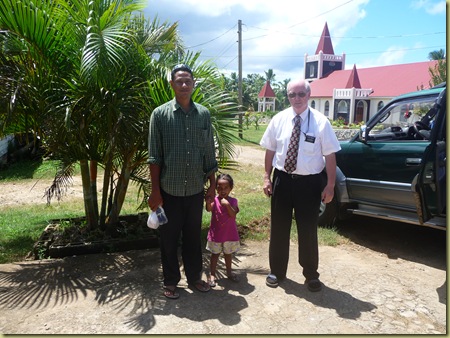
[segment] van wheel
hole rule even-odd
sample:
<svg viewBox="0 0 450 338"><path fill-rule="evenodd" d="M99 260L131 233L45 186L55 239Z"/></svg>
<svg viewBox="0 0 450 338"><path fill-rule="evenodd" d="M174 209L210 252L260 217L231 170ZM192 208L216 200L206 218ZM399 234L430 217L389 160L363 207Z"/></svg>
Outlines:
<svg viewBox="0 0 450 338"><path fill-rule="evenodd" d="M324 227L332 227L334 224L338 216L338 204L336 198L336 193L334 197L333 197L332 201L327 204L321 202L320 207L319 214L319 218L318 222L319 226Z"/></svg>

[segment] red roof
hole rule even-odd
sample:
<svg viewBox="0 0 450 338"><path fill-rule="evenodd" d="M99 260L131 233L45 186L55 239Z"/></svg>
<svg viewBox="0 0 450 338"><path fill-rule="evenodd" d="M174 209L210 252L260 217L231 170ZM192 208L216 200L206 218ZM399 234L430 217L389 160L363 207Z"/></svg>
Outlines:
<svg viewBox="0 0 450 338"><path fill-rule="evenodd" d="M271 97L276 97L276 96L273 90L270 85L269 81L266 81L266 82L258 95L258 97L268 97L273 98Z"/></svg>
<svg viewBox="0 0 450 338"><path fill-rule="evenodd" d="M327 24L326 22L318 45L315 54L317 55L321 51L325 54L334 55L334 51L330 35Z"/></svg>
<svg viewBox="0 0 450 338"><path fill-rule="evenodd" d="M394 97L406 93L418 90L423 84L423 88L429 88L429 82L431 78L429 71L429 67L434 67L437 61L423 62L404 64L356 69L355 65L352 70L341 70L335 71L324 78L316 80L311 83L311 97L333 97L333 89L337 89L352 88L347 86L351 82L351 78L356 71L360 82L360 88L365 89L374 89L370 97Z"/></svg>

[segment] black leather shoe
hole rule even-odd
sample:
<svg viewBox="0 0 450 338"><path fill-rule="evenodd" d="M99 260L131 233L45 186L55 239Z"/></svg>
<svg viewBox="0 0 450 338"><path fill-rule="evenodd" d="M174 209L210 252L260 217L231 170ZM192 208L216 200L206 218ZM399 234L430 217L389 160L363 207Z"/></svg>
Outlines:
<svg viewBox="0 0 450 338"><path fill-rule="evenodd" d="M312 292L316 292L321 291L322 287L322 284L319 279L312 279L310 280L306 280L305 282L307 285L308 290Z"/></svg>

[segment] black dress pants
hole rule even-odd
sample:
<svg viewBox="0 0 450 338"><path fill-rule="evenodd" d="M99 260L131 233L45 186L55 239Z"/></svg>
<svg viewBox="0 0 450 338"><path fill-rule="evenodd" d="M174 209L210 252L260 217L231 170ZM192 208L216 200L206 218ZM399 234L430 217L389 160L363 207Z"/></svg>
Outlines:
<svg viewBox="0 0 450 338"><path fill-rule="evenodd" d="M272 180L271 213L271 224L269 254L269 261L271 273L282 279L286 277L289 257L290 234L294 210L298 236L298 260L303 269L303 274L306 279L315 279L319 277L318 268L318 248L317 229L322 187L320 174L310 175L291 175L279 170L275 169Z"/></svg>
<svg viewBox="0 0 450 338"><path fill-rule="evenodd" d="M176 285L181 279L180 266L178 256L178 249L181 237L181 256L187 281L191 284L200 279L203 267L202 262L201 231L202 218L204 195L203 191L196 195L181 197L170 195L162 190L163 206L169 223L160 226L160 246L164 283L165 286Z"/></svg>

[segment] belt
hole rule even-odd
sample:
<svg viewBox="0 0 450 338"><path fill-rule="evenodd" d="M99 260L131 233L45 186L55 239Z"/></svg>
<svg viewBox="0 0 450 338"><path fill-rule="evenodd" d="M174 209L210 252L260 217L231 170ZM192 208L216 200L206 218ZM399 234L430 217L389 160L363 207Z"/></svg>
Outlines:
<svg viewBox="0 0 450 338"><path fill-rule="evenodd" d="M282 175L290 178L295 180L296 179L302 178L305 177L311 177L317 174L304 175L292 174L291 174L281 170L275 169L275 171L276 171Z"/></svg>

